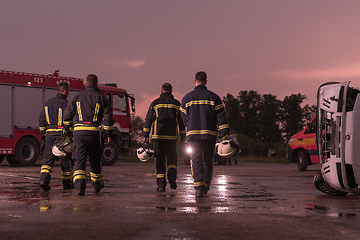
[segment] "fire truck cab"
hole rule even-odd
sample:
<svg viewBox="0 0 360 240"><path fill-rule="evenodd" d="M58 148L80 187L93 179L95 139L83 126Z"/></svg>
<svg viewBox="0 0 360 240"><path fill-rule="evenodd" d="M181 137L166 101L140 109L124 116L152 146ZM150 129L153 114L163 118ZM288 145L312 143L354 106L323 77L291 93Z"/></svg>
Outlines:
<svg viewBox="0 0 360 240"><path fill-rule="evenodd" d="M1 104L0 119L0 163L6 158L9 163L14 166L31 166L37 161L40 152L41 138L39 128L39 115L45 101L57 95L57 87L60 82L67 82L70 87L70 92L68 98L69 100L77 93L84 89L83 78L63 77L58 75L57 71L53 74L48 75L8 71L0 70L0 100ZM99 85L99 89L110 100L114 115L114 131L111 143L105 146L103 154L103 165L111 165L115 163L118 157L119 149L128 147L130 142L130 131L131 127L130 114L131 110L135 112L134 102L135 100L133 95L127 93L124 89L118 88L114 85L107 86L103 85Z"/></svg>

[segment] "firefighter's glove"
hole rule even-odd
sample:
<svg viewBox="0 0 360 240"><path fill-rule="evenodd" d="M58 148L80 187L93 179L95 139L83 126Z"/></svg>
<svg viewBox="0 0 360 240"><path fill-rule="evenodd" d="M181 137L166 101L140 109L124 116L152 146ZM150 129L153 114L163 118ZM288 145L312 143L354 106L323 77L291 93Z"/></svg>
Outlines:
<svg viewBox="0 0 360 240"><path fill-rule="evenodd" d="M225 135L219 137L221 141L224 141L229 139L229 135L225 134Z"/></svg>

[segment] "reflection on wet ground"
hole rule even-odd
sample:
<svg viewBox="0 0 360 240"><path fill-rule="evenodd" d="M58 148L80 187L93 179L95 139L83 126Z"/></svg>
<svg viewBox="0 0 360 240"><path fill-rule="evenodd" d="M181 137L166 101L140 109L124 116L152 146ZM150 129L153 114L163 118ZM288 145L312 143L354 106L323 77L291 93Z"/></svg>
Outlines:
<svg viewBox="0 0 360 240"><path fill-rule="evenodd" d="M20 211L26 209L43 213L87 215L92 213L113 214L115 210L131 211L142 214L169 212L174 213L246 213L275 214L295 216L301 216L318 215L334 221L342 222L356 226L360 223L359 210L359 196L336 197L324 195L316 190L312 184L312 177L293 177L228 175L223 174L215 175L208 195L203 198L195 198L191 174L178 174L178 189L174 190L170 189L162 193L156 192L155 179L154 174L109 174L109 179L105 179L105 188L98 194L94 194L89 181L85 197L77 196L75 190L63 190L60 177L51 180L51 191L45 193L40 189L36 175L12 174L0 174L0 210L9 216L16 217L12 210Z"/></svg>

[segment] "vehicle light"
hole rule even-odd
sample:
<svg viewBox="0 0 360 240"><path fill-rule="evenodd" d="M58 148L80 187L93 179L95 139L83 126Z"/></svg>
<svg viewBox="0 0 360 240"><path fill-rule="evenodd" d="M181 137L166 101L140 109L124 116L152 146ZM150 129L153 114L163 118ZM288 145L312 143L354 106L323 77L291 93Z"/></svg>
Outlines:
<svg viewBox="0 0 360 240"><path fill-rule="evenodd" d="M291 144L294 139L289 139L288 144L289 146Z"/></svg>
<svg viewBox="0 0 360 240"><path fill-rule="evenodd" d="M191 153L192 150L191 147L187 147L186 150L188 153Z"/></svg>

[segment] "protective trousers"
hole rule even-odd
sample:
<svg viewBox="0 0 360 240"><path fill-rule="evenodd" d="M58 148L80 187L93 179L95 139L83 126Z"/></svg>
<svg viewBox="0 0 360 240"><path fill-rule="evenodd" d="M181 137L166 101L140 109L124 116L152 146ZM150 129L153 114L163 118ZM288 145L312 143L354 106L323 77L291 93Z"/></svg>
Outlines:
<svg viewBox="0 0 360 240"><path fill-rule="evenodd" d="M157 184L159 188L164 188L166 185L166 181L165 177L166 173L166 166L168 170L167 176L169 180L170 179L176 180L177 176L177 141L175 140L154 140L153 143L155 158L156 166L156 170Z"/></svg>
<svg viewBox="0 0 360 240"><path fill-rule="evenodd" d="M193 139L189 141L189 145L192 150L190 154L190 158L192 175L195 189L209 187L211 183L213 171L213 158L215 147L215 140L201 139Z"/></svg>
<svg viewBox="0 0 360 240"><path fill-rule="evenodd" d="M59 135L47 135L45 138L44 156L40 175L40 182L50 183L52 171L54 164L55 160L57 160L60 158L52 154L52 147L55 141L60 140L63 138ZM61 163L61 169L63 184L70 184L72 181L73 174L71 168L72 168L71 155L72 154L68 154L64 157L60 157Z"/></svg>
<svg viewBox="0 0 360 240"><path fill-rule="evenodd" d="M86 162L87 156L89 156L91 181L92 181L94 187L97 185L103 184L103 175L102 171L101 162L102 150L100 142L99 135L74 135L74 149L73 153L74 165L74 185L77 191L85 191L86 185Z"/></svg>

